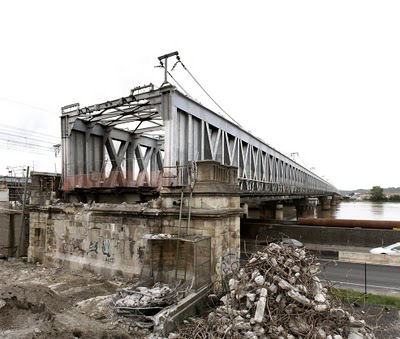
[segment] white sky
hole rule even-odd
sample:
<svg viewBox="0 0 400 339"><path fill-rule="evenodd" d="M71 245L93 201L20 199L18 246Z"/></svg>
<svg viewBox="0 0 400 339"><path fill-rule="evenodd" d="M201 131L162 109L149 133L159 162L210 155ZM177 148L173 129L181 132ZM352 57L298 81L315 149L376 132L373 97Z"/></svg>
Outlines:
<svg viewBox="0 0 400 339"><path fill-rule="evenodd" d="M154 68L159 55L176 50L180 52L183 61L206 88L228 112L246 128L275 148L286 153L298 152L302 162L327 178L339 189L369 188L374 185L400 186L399 126L400 94L400 1L197 1L35 1L2 1L0 7L0 123L56 136L60 134L60 107L78 101L84 106L128 95L130 88L151 82L161 85L162 71ZM5 174L7 166L34 165L35 170L54 171L55 161L54 154L43 155L6 150L3 146L0 150L0 174ZM193 86L180 68L173 72L194 97L208 105L206 98ZM58 158L57 169L61 166Z"/></svg>

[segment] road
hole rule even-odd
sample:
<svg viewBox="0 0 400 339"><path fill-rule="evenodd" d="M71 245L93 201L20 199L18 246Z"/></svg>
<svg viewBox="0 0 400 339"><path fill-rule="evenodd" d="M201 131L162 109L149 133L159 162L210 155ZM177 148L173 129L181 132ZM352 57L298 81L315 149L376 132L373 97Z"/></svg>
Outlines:
<svg viewBox="0 0 400 339"><path fill-rule="evenodd" d="M336 261L320 260L321 268L320 278L324 280L331 280L336 286L360 291L364 291L365 281L364 264L349 263ZM400 267L367 264L366 269L367 292L380 294L400 296Z"/></svg>

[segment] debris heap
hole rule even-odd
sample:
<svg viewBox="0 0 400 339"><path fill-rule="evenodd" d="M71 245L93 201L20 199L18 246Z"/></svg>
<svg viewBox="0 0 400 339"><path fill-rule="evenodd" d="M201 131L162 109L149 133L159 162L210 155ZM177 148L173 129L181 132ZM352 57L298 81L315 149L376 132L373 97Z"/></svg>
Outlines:
<svg viewBox="0 0 400 339"><path fill-rule="evenodd" d="M181 299L182 297L181 289L182 287L178 285L175 289L165 284L157 283L152 288L144 287L137 287L134 289L121 289L114 303L117 313L122 314L128 314L151 315L156 312L167 306L175 303Z"/></svg>
<svg viewBox="0 0 400 339"><path fill-rule="evenodd" d="M221 298L222 304L216 308L209 314L207 319L197 319L182 329L176 337L209 338L215 337L236 338L322 338L333 339L349 338L353 339L364 338L375 338L371 330L366 324L364 320L359 320L340 306L338 302L332 298L317 276L319 270L318 263L314 262L314 257L306 254L305 250L296 248L283 244L270 243L264 250L253 255L246 265L235 272L229 280L228 293Z"/></svg>

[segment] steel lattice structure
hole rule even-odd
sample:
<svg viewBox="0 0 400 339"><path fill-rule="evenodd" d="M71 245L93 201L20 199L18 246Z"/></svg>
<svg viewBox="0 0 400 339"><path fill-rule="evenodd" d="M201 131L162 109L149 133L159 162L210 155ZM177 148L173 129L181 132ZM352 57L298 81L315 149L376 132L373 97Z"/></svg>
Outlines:
<svg viewBox="0 0 400 339"><path fill-rule="evenodd" d="M273 194L328 194L337 192L336 188L323 179L235 124L183 94L170 84L165 84L160 88L156 89L151 85L133 89L129 96L84 108L76 104L63 107L61 119L62 124L63 172L65 190L70 191L76 188L111 187L157 187L182 184L177 175L177 166L186 166L190 161L207 160L214 160L226 165L238 167L238 178L242 193Z"/></svg>

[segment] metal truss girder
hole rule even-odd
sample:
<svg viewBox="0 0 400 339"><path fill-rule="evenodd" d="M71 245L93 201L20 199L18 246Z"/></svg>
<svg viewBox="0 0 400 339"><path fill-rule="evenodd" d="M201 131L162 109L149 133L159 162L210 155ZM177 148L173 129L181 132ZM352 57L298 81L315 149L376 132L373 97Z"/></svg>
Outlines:
<svg viewBox="0 0 400 339"><path fill-rule="evenodd" d="M110 174L113 178L113 185L128 185L134 182L139 185L155 184L152 178L167 171L168 178L177 177L175 165L186 166L189 161L206 160L214 160L227 165L238 167L239 188L245 194L249 193L266 194L316 194L336 192L336 188L321 178L242 128L177 91L173 86L164 85L159 89L137 94L81 109L76 104L66 108L62 116L63 158L64 177L88 175L98 171L100 180L106 181L103 165L100 170L96 162L106 160L107 154L112 164ZM138 123L130 132L114 126L128 123ZM143 133L152 132L160 129L164 134L161 139ZM117 151L114 146L115 140L121 143ZM133 174L135 165L139 173L134 179ZM89 180L88 186L98 184ZM124 163L126 168L126 174L122 174ZM168 184L174 183L172 178Z"/></svg>

